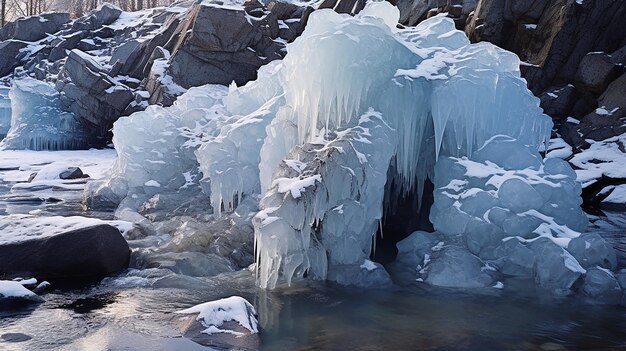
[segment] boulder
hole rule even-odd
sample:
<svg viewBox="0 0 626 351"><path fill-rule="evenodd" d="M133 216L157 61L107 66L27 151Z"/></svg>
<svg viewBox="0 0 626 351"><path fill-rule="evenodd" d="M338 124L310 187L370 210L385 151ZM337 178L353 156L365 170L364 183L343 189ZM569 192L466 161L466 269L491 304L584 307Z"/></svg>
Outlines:
<svg viewBox="0 0 626 351"><path fill-rule="evenodd" d="M570 114L576 102L577 98L576 90L574 86L570 84L560 87L554 87L547 90L541 94L539 96L541 102L541 106L546 114L553 118L560 119L567 118Z"/></svg>
<svg viewBox="0 0 626 351"><path fill-rule="evenodd" d="M600 97L598 101L598 105L608 111L611 111L613 116L620 118L622 117L626 117L626 73L625 73L611 83Z"/></svg>
<svg viewBox="0 0 626 351"><path fill-rule="evenodd" d="M536 273L535 280L538 285L546 289L561 293L569 293L573 286L582 276L585 272L585 270L572 255L549 239L547 238L539 238L531 243L528 247L535 253L536 260L535 269Z"/></svg>
<svg viewBox="0 0 626 351"><path fill-rule="evenodd" d="M20 50L28 45L26 43L21 41L12 40L8 40L0 42L0 78L13 72L14 68L20 64Z"/></svg>
<svg viewBox="0 0 626 351"><path fill-rule="evenodd" d="M174 81L185 88L202 85L207 83L228 85L234 80L239 86L256 78L256 72L259 67L275 59L283 58L283 45L273 41L270 31L271 26L269 21L273 21L277 29L276 20L265 17L258 19L251 19L245 11L214 6L210 4L203 3L194 5L185 18L180 24L166 47L171 53L169 72Z"/></svg>
<svg viewBox="0 0 626 351"><path fill-rule="evenodd" d="M38 16L22 17L13 22L10 22L0 29L0 41L11 39L26 41L37 41L44 38L49 34L55 33L61 29L62 25L70 21L70 17L68 13L46 13Z"/></svg>
<svg viewBox="0 0 626 351"><path fill-rule="evenodd" d="M70 52L59 75L60 79L57 83L57 89L63 93L62 100L65 108L74 114L81 124L89 128L90 134L103 139L111 128L113 124L123 113L134 98L132 89L108 76L105 69L90 56L79 50L75 49Z"/></svg>
<svg viewBox="0 0 626 351"><path fill-rule="evenodd" d="M478 258L465 249L457 246L449 246L440 251L435 253L430 259L431 260L426 266L426 276L424 280L427 283L436 286L458 288L476 288L493 286L495 282L493 278L483 269L484 263Z"/></svg>
<svg viewBox="0 0 626 351"><path fill-rule="evenodd" d="M361 11L365 5L365 0L324 0L319 6L318 8L321 9L329 8L333 10L338 13L344 13L354 15Z"/></svg>
<svg viewBox="0 0 626 351"><path fill-rule="evenodd" d="M498 258L493 261L493 263L501 273L509 276L522 277L533 277L534 275L535 253L523 244L516 238L512 238L505 241L495 250L495 256Z"/></svg>
<svg viewBox="0 0 626 351"><path fill-rule="evenodd" d="M77 30L83 30L92 31L104 26L110 25L118 19L122 12L122 10L116 6L109 3L104 3L96 9L91 12L86 16L80 18L73 22L72 29Z"/></svg>
<svg viewBox="0 0 626 351"><path fill-rule="evenodd" d="M617 65L611 61L611 56L605 53L599 52L592 52L584 56L579 65L576 75L576 81L582 85L588 91L599 94L605 91L609 84L618 77L619 73L622 71L622 67Z"/></svg>
<svg viewBox="0 0 626 351"><path fill-rule="evenodd" d="M389 287L392 283L391 278L388 273L382 265L368 260L366 260L361 264L351 264L335 265L331 266L328 272L327 280L332 281L344 286L350 286L362 288L382 288Z"/></svg>
<svg viewBox="0 0 626 351"><path fill-rule="evenodd" d="M248 350L259 350L261 342L258 332L258 323L254 307L246 300L238 296L231 297L205 303L187 309L176 313L189 315L180 319L180 327L182 335L201 345L223 349Z"/></svg>
<svg viewBox="0 0 626 351"><path fill-rule="evenodd" d="M612 245L608 243L599 235L595 233L590 233L588 234L584 234L576 238L572 239L568 245L567 249L577 260L581 265L586 268L598 266L603 268L614 269L617 267L617 258L615 250Z"/></svg>
<svg viewBox="0 0 626 351"><path fill-rule="evenodd" d="M15 238L11 238L11 233L3 232L0 238L0 254L0 276L9 276L26 275L49 278L97 277L109 275L127 267L130 259L130 250L126 241L117 228L107 224L100 224L51 234L44 232L38 235L33 235L32 230Z"/></svg>
<svg viewBox="0 0 626 351"><path fill-rule="evenodd" d="M66 180L83 178L85 176L81 169L78 167L69 167L69 168L65 170L59 174L59 178L62 179Z"/></svg>
<svg viewBox="0 0 626 351"><path fill-rule="evenodd" d="M592 267L587 270L582 288L583 293L587 296L593 298L594 302L609 304L619 304L622 296L622 290L618 281L611 271L598 267Z"/></svg>

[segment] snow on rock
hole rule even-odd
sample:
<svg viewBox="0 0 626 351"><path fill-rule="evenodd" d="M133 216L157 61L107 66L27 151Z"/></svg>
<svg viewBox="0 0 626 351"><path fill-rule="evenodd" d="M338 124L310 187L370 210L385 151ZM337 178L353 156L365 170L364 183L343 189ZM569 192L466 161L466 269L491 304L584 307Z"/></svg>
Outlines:
<svg viewBox="0 0 626 351"><path fill-rule="evenodd" d="M83 148L87 145L88 135L75 120L73 114L62 111L60 95L53 86L45 82L26 77L14 80L12 87L9 93L12 113L11 127L6 137L0 144L1 149L59 150L66 149L78 149Z"/></svg>
<svg viewBox="0 0 626 351"><path fill-rule="evenodd" d="M220 329L225 322L234 321L251 333L258 333L258 322L256 318L256 311L252 305L244 298L237 296L230 297L221 299L200 304L178 312L180 314L197 314L196 320L200 322L206 329L202 332L207 334L224 333L230 333L243 335L243 333L225 329Z"/></svg>
<svg viewBox="0 0 626 351"><path fill-rule="evenodd" d="M42 217L38 217L30 215L9 215L0 218L0 245L17 243L35 239L50 237L74 230L105 224L109 224L117 228L123 234L133 229L133 223L117 220L111 221L104 221L99 219L76 216L64 217L60 216Z"/></svg>
<svg viewBox="0 0 626 351"><path fill-rule="evenodd" d="M626 163L626 154L622 150L626 140L626 136L617 136L601 141L586 140L592 144L588 149L583 152L574 155L569 162L576 167L577 179L586 187L594 183L603 176L614 178L626 178L626 167L622 166Z"/></svg>
<svg viewBox="0 0 626 351"><path fill-rule="evenodd" d="M18 301L39 302L43 302L44 300L36 294L24 287L24 285L20 282L16 281L0 280L0 303L5 302Z"/></svg>

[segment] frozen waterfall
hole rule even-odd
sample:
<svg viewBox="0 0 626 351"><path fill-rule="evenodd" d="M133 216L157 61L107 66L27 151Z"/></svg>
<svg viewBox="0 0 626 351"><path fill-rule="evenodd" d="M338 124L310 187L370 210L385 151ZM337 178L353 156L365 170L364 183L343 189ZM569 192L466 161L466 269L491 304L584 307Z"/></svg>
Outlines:
<svg viewBox="0 0 626 351"><path fill-rule="evenodd" d="M397 29L398 10L387 2L372 2L356 17L325 10L314 11L302 36L289 45L286 58L261 68L257 80L240 87L205 86L191 89L170 108L153 107L119 120L114 126L114 141L120 157L109 187L122 199L122 206L135 207L154 194L165 191L177 192L190 187L204 191L216 215L233 210L243 198L261 196L259 212L254 219L259 285L269 288L305 275L314 279L328 279L363 286L389 282L385 269L368 261L383 213L395 199L385 195L386 186L394 183L393 193L421 195L426 178L435 182L435 201L431 218L439 235L466 237L459 245L445 248L430 280L434 283L445 281L434 277L435 272L446 272L448 262L468 262L480 271L484 260L495 259L505 242L546 247L549 252L559 252L586 227L586 218L580 208L580 187L567 163L556 160L543 161L537 150L549 137L552 124L520 76L518 56L488 43L471 44L463 32L456 30L452 20L442 16L432 17L413 28ZM552 260L575 268L576 258L561 254L568 259ZM405 242L401 252L405 255L424 251L411 248L411 242ZM487 276L467 285L491 284L492 278ZM549 240L550 247L538 238Z"/></svg>

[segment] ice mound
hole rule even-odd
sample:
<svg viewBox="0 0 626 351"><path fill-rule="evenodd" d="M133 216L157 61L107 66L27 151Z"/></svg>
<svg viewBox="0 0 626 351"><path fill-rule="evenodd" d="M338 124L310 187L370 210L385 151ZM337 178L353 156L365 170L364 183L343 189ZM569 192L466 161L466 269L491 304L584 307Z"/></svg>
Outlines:
<svg viewBox="0 0 626 351"><path fill-rule="evenodd" d="M506 238L515 237L524 242L529 242L545 236L565 248L570 240L578 236L587 227L587 218L581 209L580 185L576 180L576 174L565 161L555 158L546 159L545 164L538 152L509 137L498 136L492 139L469 157L441 157L435 166L434 191L435 203L431 209L430 218L436 231L449 235L462 235L468 248L471 252L484 258L493 258L495 249Z"/></svg>
<svg viewBox="0 0 626 351"><path fill-rule="evenodd" d="M12 113L11 126L6 137L0 144L0 148L6 149L57 150L86 148L88 137L85 131L76 121L73 114L63 111L61 106L60 95L51 84L28 77L14 80L9 94ZM2 112L2 99L0 95L0 116ZM0 118L0 124L4 123Z"/></svg>
<svg viewBox="0 0 626 351"><path fill-rule="evenodd" d="M152 108L121 119L114 125L115 143L121 155L110 188L122 198L139 200L124 203L131 208L150 203L149 196L188 187L206 194L216 215L234 210L243 200L261 198L254 225L259 285L269 288L305 276L365 286L384 280L383 267L369 271L361 267L370 256L383 213L389 211L398 196L422 194L426 178L435 181L435 202L431 217L438 232L435 239L416 238L403 244L401 261L430 268L423 277L434 284L452 286L450 275L458 278L459 286L491 286L494 274L528 276L566 286L583 272L559 272L580 265L564 248L586 228L586 219L580 208L580 187L566 162L556 159L543 160L537 151L549 138L552 124L520 76L518 56L487 43L471 44L450 18L435 16L413 28L397 29L398 11L388 2L372 2L355 17L324 10L313 11L303 35L288 46L289 55L260 69L258 79L241 87L219 88L211 86L189 89L172 108ZM545 240L559 257L546 262L547 273L537 274L536 251L531 245ZM483 273L486 265L501 272ZM422 249L411 248L412 244L431 245ZM460 273L458 264L472 268Z"/></svg>

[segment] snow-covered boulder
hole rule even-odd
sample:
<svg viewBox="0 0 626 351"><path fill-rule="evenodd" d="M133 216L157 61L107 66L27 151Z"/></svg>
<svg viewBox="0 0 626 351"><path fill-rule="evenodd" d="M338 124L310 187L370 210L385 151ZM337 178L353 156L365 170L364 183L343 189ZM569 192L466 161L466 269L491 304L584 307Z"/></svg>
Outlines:
<svg viewBox="0 0 626 351"><path fill-rule="evenodd" d="M615 249L600 236L596 233L589 234L584 234L577 238L572 239L566 248L578 261L585 268L597 266L609 269L613 269L617 268L617 261Z"/></svg>
<svg viewBox="0 0 626 351"><path fill-rule="evenodd" d="M571 254L548 238L539 238L528 246L535 253L536 261L535 268L536 272L535 281L539 286L560 294L568 294L574 285L586 272L586 271Z"/></svg>
<svg viewBox="0 0 626 351"><path fill-rule="evenodd" d="M258 333L258 323L254 307L244 298L237 296L232 296L227 298L208 302L188 308L177 313L192 316L184 317L181 321L181 331L183 336L203 345L221 348L244 350L256 350L262 345Z"/></svg>
<svg viewBox="0 0 626 351"><path fill-rule="evenodd" d="M127 267L130 259L130 250L120 231L130 230L133 226L128 222L115 221L108 223L100 220L81 217L49 217L39 218L26 215L11 215L0 219L0 275L6 276L27 275L49 278L105 276ZM110 224L117 225L119 229Z"/></svg>
<svg viewBox="0 0 626 351"><path fill-rule="evenodd" d="M587 270L582 288L584 294L593 299L593 302L609 304L619 304L622 296L622 289L615 276L611 271L601 267L592 267Z"/></svg>

